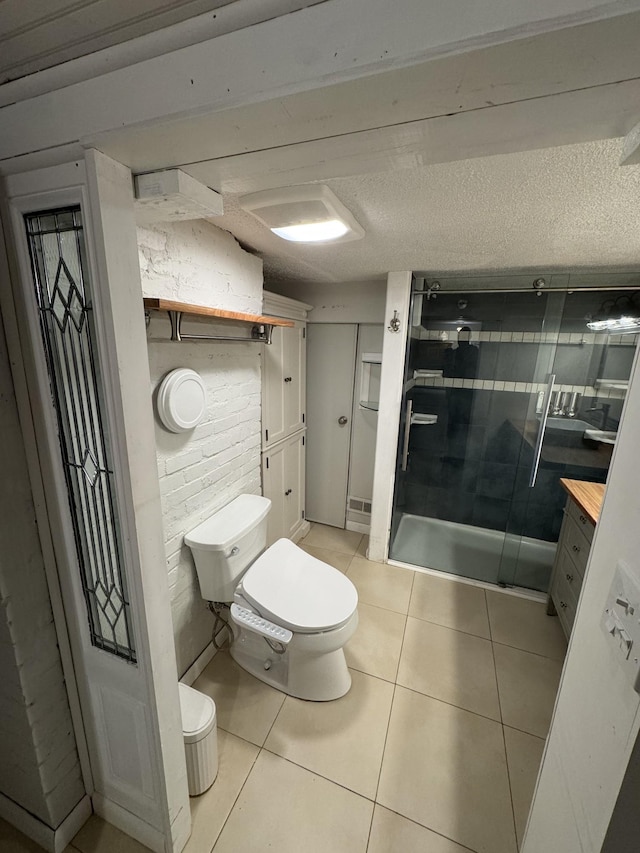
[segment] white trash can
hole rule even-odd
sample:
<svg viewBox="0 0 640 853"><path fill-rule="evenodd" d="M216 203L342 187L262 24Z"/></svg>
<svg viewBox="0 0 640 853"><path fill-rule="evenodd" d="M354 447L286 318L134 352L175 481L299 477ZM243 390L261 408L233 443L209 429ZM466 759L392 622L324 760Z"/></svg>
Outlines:
<svg viewBox="0 0 640 853"><path fill-rule="evenodd" d="M198 796L208 789L214 783L218 770L218 761L216 715L215 703L210 697L180 682L179 690L189 792L189 796Z"/></svg>

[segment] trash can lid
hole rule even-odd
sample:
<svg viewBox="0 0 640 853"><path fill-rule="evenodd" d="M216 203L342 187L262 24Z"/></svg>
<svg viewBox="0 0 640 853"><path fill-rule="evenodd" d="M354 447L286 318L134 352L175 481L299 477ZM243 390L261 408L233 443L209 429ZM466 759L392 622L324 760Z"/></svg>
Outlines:
<svg viewBox="0 0 640 853"><path fill-rule="evenodd" d="M216 712L214 700L208 696L180 682L179 689L183 734L185 743L190 743L198 741L205 737L211 730L215 724Z"/></svg>

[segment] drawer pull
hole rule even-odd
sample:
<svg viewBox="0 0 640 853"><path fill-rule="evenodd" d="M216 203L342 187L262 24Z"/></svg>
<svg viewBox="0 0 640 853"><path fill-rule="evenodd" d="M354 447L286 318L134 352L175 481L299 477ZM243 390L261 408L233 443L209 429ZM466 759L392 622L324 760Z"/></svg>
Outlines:
<svg viewBox="0 0 640 853"><path fill-rule="evenodd" d="M566 609L567 607L567 603L560 601L560 604L561 608Z"/></svg>
<svg viewBox="0 0 640 853"><path fill-rule="evenodd" d="M581 549L580 546L578 546L574 544L572 547L572 550L577 553L579 553Z"/></svg>
<svg viewBox="0 0 640 853"><path fill-rule="evenodd" d="M574 576L568 573L566 575L567 582L572 583L574 579Z"/></svg>
<svg viewBox="0 0 640 853"><path fill-rule="evenodd" d="M582 513L579 517L580 521L584 524L588 523L587 522L587 519Z"/></svg>
<svg viewBox="0 0 640 853"><path fill-rule="evenodd" d="M292 493L292 489L289 489L284 492L285 496L287 496L291 494Z"/></svg>

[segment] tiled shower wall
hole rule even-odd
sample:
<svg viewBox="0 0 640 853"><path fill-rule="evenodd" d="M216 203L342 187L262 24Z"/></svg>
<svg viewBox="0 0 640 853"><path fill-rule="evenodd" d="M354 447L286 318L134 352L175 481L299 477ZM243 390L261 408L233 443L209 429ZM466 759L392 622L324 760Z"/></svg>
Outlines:
<svg viewBox="0 0 640 853"><path fill-rule="evenodd" d="M208 407L204 421L190 433L170 434L156 418L156 448L163 514L167 566L171 594L173 627L179 675L183 674L211 640L213 618L201 596L191 552L183 542L184 534L240 493L261 493L260 457L261 391L260 345L253 343L193 342L169 343L169 324L166 315L154 314L147 334L153 400L161 380L172 368L187 367L197 371L205 382ZM199 220L138 229L143 294L249 313L262 312L262 261L245 252L228 233ZM202 334L247 334L247 328L207 324L194 330Z"/></svg>
<svg viewBox="0 0 640 853"><path fill-rule="evenodd" d="M0 723L0 792L52 828L57 827L84 795L84 791L45 574L23 444L4 337L0 324L0 430L4 439L0 443L0 503L4 520L0 528Z"/></svg>

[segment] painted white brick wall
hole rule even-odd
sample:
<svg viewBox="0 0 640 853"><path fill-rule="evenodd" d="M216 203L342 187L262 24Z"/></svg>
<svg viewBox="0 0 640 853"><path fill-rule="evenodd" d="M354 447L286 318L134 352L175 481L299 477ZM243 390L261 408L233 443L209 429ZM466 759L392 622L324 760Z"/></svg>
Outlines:
<svg viewBox="0 0 640 853"><path fill-rule="evenodd" d="M82 797L84 791L48 592L19 423L4 338L0 328L0 433L4 439L0 443L0 509L2 516L0 527L0 720L0 791L53 828L57 827Z"/></svg>
<svg viewBox="0 0 640 853"><path fill-rule="evenodd" d="M242 250L235 239L228 233L202 219L182 222L166 223L138 229L138 241L143 293L144 297L159 297L190 303L250 313L260 313L262 304L262 261Z"/></svg>
<svg viewBox="0 0 640 853"><path fill-rule="evenodd" d="M260 348L258 344L193 342L169 343L167 318L154 314L147 334L154 407L157 388L165 374L175 368L188 367L200 373L207 390L207 408L205 420L191 433L171 434L156 420L156 445L166 547L166 557L172 601L173 626L179 675L183 674L211 640L213 618L201 596L191 552L183 542L184 534L240 493L261 493L260 455L261 405ZM262 309L262 262L241 249L232 236L202 220L138 229L143 289L145 295L258 314ZM247 334L247 327L205 325L198 333Z"/></svg>

